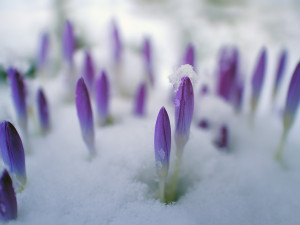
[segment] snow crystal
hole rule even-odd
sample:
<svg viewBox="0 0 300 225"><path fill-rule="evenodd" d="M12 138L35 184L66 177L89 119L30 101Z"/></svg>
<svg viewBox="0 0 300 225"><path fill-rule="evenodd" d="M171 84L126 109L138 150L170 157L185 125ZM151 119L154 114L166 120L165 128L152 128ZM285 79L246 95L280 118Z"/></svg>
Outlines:
<svg viewBox="0 0 300 225"><path fill-rule="evenodd" d="M169 76L169 80L170 82L173 86L175 92L177 91L180 85L182 77L189 77L194 87L197 82L199 78L199 77L193 69L193 68L191 65L187 64L181 66L174 72L174 73Z"/></svg>

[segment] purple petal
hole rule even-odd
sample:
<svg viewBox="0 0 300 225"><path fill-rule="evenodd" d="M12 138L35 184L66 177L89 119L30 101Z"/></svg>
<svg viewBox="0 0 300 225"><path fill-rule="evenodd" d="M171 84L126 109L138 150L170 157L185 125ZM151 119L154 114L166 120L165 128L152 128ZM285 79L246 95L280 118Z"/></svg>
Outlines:
<svg viewBox="0 0 300 225"><path fill-rule="evenodd" d="M113 46L114 58L116 63L120 62L121 58L122 50L122 45L121 41L118 27L115 21L113 21L112 26L112 32Z"/></svg>
<svg viewBox="0 0 300 225"><path fill-rule="evenodd" d="M6 166L7 166L10 173L14 173L21 184L25 185L26 181L25 158L23 145L20 137L17 131L13 125L9 122L5 121L0 124L0 148L3 161Z"/></svg>
<svg viewBox="0 0 300 225"><path fill-rule="evenodd" d="M151 43L149 38L147 38L144 40L143 49L143 54L146 67L148 76L151 84L152 86L154 83L153 71L152 64L152 56L151 47Z"/></svg>
<svg viewBox="0 0 300 225"><path fill-rule="evenodd" d="M86 51L83 65L82 77L83 77L89 91L91 93L92 89L93 91L94 79L94 64L91 56L89 52Z"/></svg>
<svg viewBox="0 0 300 225"><path fill-rule="evenodd" d="M109 99L109 84L107 76L105 71L102 71L100 76L99 77L96 82L95 93L95 97L97 109L97 113L101 123L104 124L107 122L108 113Z"/></svg>
<svg viewBox="0 0 300 225"><path fill-rule="evenodd" d="M243 101L244 91L244 84L240 81L236 81L236 83L234 87L232 99L232 103L237 113L238 112L241 110Z"/></svg>
<svg viewBox="0 0 300 225"><path fill-rule="evenodd" d="M170 155L171 145L171 130L169 118L168 114L164 107L162 107L159 112L156 122L155 128L154 141L155 157L157 173L160 178L164 178L166 177L168 172Z"/></svg>
<svg viewBox="0 0 300 225"><path fill-rule="evenodd" d="M194 109L194 98L193 87L189 77L183 77L181 81L181 83L178 89L175 100L175 138L176 145L179 146L183 147L186 143L188 139L190 131L190 127L193 115Z"/></svg>
<svg viewBox="0 0 300 225"><path fill-rule="evenodd" d="M140 85L137 91L135 101L135 109L134 111L136 115L143 116L145 113L145 109L146 93L146 86L144 83Z"/></svg>
<svg viewBox="0 0 300 225"><path fill-rule="evenodd" d="M266 59L267 55L266 50L264 47L261 52L256 66L253 74L252 81L252 91L251 110L254 112L257 106L258 101L262 90L264 80L266 65Z"/></svg>
<svg viewBox="0 0 300 225"><path fill-rule="evenodd" d="M292 76L289 86L286 102L284 112L284 121L283 119L284 125L284 129L286 130L290 129L291 126L295 118L296 113L299 105L300 95L300 63L299 61Z"/></svg>
<svg viewBox="0 0 300 225"><path fill-rule="evenodd" d="M278 90L280 83L281 83L284 72L286 66L287 56L287 52L285 49L281 54L279 60L276 76L275 85L273 91L273 97L275 96Z"/></svg>
<svg viewBox="0 0 300 225"><path fill-rule="evenodd" d="M50 123L49 112L47 100L42 89L40 88L37 93L37 108L40 125L43 131L44 132L48 131L50 127Z"/></svg>
<svg viewBox="0 0 300 225"><path fill-rule="evenodd" d="M92 110L88 91L84 81L83 78L79 78L76 88L75 97L77 113L80 124L82 136L91 153L93 154L95 150L94 145L94 127Z"/></svg>
<svg viewBox="0 0 300 225"><path fill-rule="evenodd" d="M17 202L15 192L13 186L12 181L7 170L4 170L1 176L0 181L0 221L7 221L12 220L17 218Z"/></svg>
<svg viewBox="0 0 300 225"><path fill-rule="evenodd" d="M41 68L46 65L47 61L49 46L49 37L48 33L44 33L41 38L40 46L37 59L37 63L40 68Z"/></svg>
<svg viewBox="0 0 300 225"><path fill-rule="evenodd" d="M218 136L215 142L216 146L221 149L224 149L228 147L228 130L227 126L224 125L220 127Z"/></svg>
<svg viewBox="0 0 300 225"><path fill-rule="evenodd" d="M66 20L64 25L63 32L62 42L63 54L66 61L71 65L73 64L73 54L75 50L75 39L72 25L69 20Z"/></svg>
<svg viewBox="0 0 300 225"><path fill-rule="evenodd" d="M187 48L186 46L186 51L184 56L182 64L185 65L183 64L188 64L192 66L193 68L195 65L195 50L193 45L192 44L188 44Z"/></svg>

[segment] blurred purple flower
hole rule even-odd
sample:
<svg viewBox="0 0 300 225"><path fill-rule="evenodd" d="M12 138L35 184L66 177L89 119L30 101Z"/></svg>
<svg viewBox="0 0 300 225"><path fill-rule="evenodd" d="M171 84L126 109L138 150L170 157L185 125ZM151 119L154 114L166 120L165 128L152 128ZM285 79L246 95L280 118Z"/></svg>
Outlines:
<svg viewBox="0 0 300 225"><path fill-rule="evenodd" d="M175 103L175 142L178 150L181 151L184 146L189 138L190 128L194 110L194 98L193 87L191 81L188 77L182 77L180 85L176 94ZM181 157L182 152L177 152Z"/></svg>
<svg viewBox="0 0 300 225"><path fill-rule="evenodd" d="M276 75L275 84L273 90L273 98L274 98L278 90L280 83L281 83L284 72L286 66L287 56L287 51L285 50L284 49L281 53L278 64Z"/></svg>
<svg viewBox="0 0 300 225"><path fill-rule="evenodd" d="M204 119L200 120L198 123L198 127L202 128L203 129L208 129L209 128L209 124L208 120Z"/></svg>
<svg viewBox="0 0 300 225"><path fill-rule="evenodd" d="M87 51L86 50L83 66L82 77L83 77L88 89L90 94L92 93L94 84L94 79L95 73L93 60L89 52Z"/></svg>
<svg viewBox="0 0 300 225"><path fill-rule="evenodd" d="M204 84L201 88L200 91L200 95L206 95L209 91L208 86Z"/></svg>
<svg viewBox="0 0 300 225"><path fill-rule="evenodd" d="M47 62L48 57L49 45L49 37L48 33L43 33L43 35L41 36L39 52L38 51L37 64L39 68L41 68L45 66Z"/></svg>
<svg viewBox="0 0 300 225"><path fill-rule="evenodd" d="M157 173L160 179L165 179L168 173L171 145L171 130L169 118L168 114L164 107L162 107L159 112L156 122L155 128L154 141L155 156L156 166Z"/></svg>
<svg viewBox="0 0 300 225"><path fill-rule="evenodd" d="M185 53L182 64L185 65L183 64L188 64L192 66L193 67L195 67L195 50L194 45L192 45L191 43L187 45Z"/></svg>
<svg viewBox="0 0 300 225"><path fill-rule="evenodd" d="M215 139L215 144L218 148L223 149L224 149L228 148L228 137L229 139L228 134L229 136L228 131L228 129L226 125L222 125L219 130L218 136L216 140Z"/></svg>
<svg viewBox="0 0 300 225"><path fill-rule="evenodd" d="M12 220L17 218L17 202L16 197L11 178L7 170L4 170L0 178L0 221L7 221Z"/></svg>
<svg viewBox="0 0 300 225"><path fill-rule="evenodd" d="M244 86L243 82L239 81L236 81L235 85L234 86L232 99L232 103L234 107L236 112L240 112L242 107L244 92Z"/></svg>
<svg viewBox="0 0 300 225"><path fill-rule="evenodd" d="M49 130L50 126L50 121L48 105L47 100L42 89L40 87L37 93L37 106L38 114L40 125L42 129L43 132L47 132Z"/></svg>
<svg viewBox="0 0 300 225"><path fill-rule="evenodd" d="M95 153L94 136L94 127L92 110L88 91L84 81L83 78L79 78L76 86L75 97L77 113L80 124L82 136L89 150L92 155Z"/></svg>
<svg viewBox="0 0 300 225"><path fill-rule="evenodd" d="M9 122L5 121L0 124L0 147L2 158L4 163L8 168L9 172L15 174L17 179L23 185L27 184L26 183L26 178L25 161L24 150L22 142L20 137L17 131L13 125Z"/></svg>
<svg viewBox="0 0 300 225"><path fill-rule="evenodd" d="M139 116L144 116L145 112L145 108L146 94L147 90L146 89L146 84L144 83L142 83L138 88L135 99L135 106L134 113Z"/></svg>
<svg viewBox="0 0 300 225"><path fill-rule="evenodd" d="M113 45L114 59L116 63L119 63L121 59L122 49L122 45L119 30L117 25L115 21L113 21L112 26L112 35Z"/></svg>
<svg viewBox="0 0 300 225"><path fill-rule="evenodd" d="M150 83L153 87L154 83L153 69L152 64L152 58L151 43L149 38L145 38L143 46L143 54L146 68L148 77L149 77Z"/></svg>
<svg viewBox="0 0 300 225"><path fill-rule="evenodd" d="M110 89L108 79L105 71L103 70L100 75L96 82L95 93L95 97L97 110L97 114L101 124L103 125L104 124L107 122L108 115L109 101L109 91Z"/></svg>
<svg viewBox="0 0 300 225"><path fill-rule="evenodd" d="M64 26L63 31L62 42L63 54L66 61L69 65L72 65L73 63L73 54L75 50L75 39L72 25L69 20L66 20Z"/></svg>

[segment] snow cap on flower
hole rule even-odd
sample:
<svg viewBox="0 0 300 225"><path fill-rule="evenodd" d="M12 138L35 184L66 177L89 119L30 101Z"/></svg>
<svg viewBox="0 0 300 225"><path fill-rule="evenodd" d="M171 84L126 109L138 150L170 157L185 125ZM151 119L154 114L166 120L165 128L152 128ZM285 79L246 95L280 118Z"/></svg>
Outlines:
<svg viewBox="0 0 300 225"><path fill-rule="evenodd" d="M175 99L175 142L178 148L180 145L180 150L185 145L189 137L191 123L194 111L194 98L193 87L190 78L186 76L182 78L181 83L177 91L177 93ZM179 155L182 152L178 152Z"/></svg>
<svg viewBox="0 0 300 225"><path fill-rule="evenodd" d="M168 114L164 107L162 107L159 112L156 122L155 128L154 141L155 157L157 174L161 179L166 177L168 173L171 145L171 130L169 118Z"/></svg>
<svg viewBox="0 0 300 225"><path fill-rule="evenodd" d="M83 78L79 78L76 86L75 97L76 106L78 118L80 123L81 131L82 136L89 150L92 155L95 153L94 138L94 127L92 110L88 91L84 81Z"/></svg>
<svg viewBox="0 0 300 225"><path fill-rule="evenodd" d="M300 98L300 62L298 62L298 63L293 74L290 82L286 101L283 118L284 128L286 131L289 130L294 121L299 104Z"/></svg>
<svg viewBox="0 0 300 225"><path fill-rule="evenodd" d="M71 65L73 64L73 54L75 50L75 39L71 22L68 20L66 20L64 24L62 40L62 43L63 55L68 64Z"/></svg>
<svg viewBox="0 0 300 225"><path fill-rule="evenodd" d="M183 64L188 64L192 66L193 68L195 65L195 49L194 47L191 43L187 45L185 53L182 64L185 65Z"/></svg>
<svg viewBox="0 0 300 225"><path fill-rule="evenodd" d="M154 83L153 71L152 64L152 56L151 47L151 43L149 38L145 38L143 46L143 54L146 68L147 72L151 85L155 84Z"/></svg>
<svg viewBox="0 0 300 225"><path fill-rule="evenodd" d="M223 149L227 148L228 146L228 129L226 125L222 125L219 129L218 131L218 135L216 141L215 139L215 144L218 148Z"/></svg>
<svg viewBox="0 0 300 225"><path fill-rule="evenodd" d="M97 114L101 124L105 124L107 122L109 103L109 82L105 71L103 70L100 75L96 82L95 91L95 98L97 110Z"/></svg>
<svg viewBox="0 0 300 225"><path fill-rule="evenodd" d="M265 74L266 67L266 63L267 53L265 48L264 47L260 53L259 58L256 65L253 75L252 80L252 93L251 106L251 110L253 113L256 109L260 95L262 90Z"/></svg>
<svg viewBox="0 0 300 225"><path fill-rule="evenodd" d="M82 72L82 77L83 77L89 91L89 93L92 93L94 82L94 76L95 72L94 67L94 63L92 58L89 52L87 51L86 50L85 54Z"/></svg>
<svg viewBox="0 0 300 225"><path fill-rule="evenodd" d="M48 104L47 100L43 91L41 88L39 88L37 94L37 108L40 125L43 132L45 132L49 130L50 126L50 121Z"/></svg>
<svg viewBox="0 0 300 225"><path fill-rule="evenodd" d="M122 45L119 30L117 25L115 21L113 21L112 24L112 35L113 45L114 61L118 63L121 59L122 49Z"/></svg>
<svg viewBox="0 0 300 225"><path fill-rule="evenodd" d="M139 116L143 116L145 113L145 109L146 93L146 84L144 83L142 83L138 88L135 99L135 104L134 113Z"/></svg>
<svg viewBox="0 0 300 225"><path fill-rule="evenodd" d="M0 221L7 221L12 220L17 218L17 202L15 192L14 190L12 181L9 174L5 168L0 178Z"/></svg>
<svg viewBox="0 0 300 225"><path fill-rule="evenodd" d="M47 62L49 46L49 37L48 33L43 33L43 35L41 37L40 46L37 59L37 64L41 69Z"/></svg>
<svg viewBox="0 0 300 225"><path fill-rule="evenodd" d="M14 174L19 182L23 185L27 184L26 183L26 178L25 161L24 150L22 142L20 137L17 131L13 125L9 122L7 121L3 121L0 125L0 145L1 155L4 163L7 167L10 173Z"/></svg>
<svg viewBox="0 0 300 225"><path fill-rule="evenodd" d="M273 91L273 98L274 98L278 90L280 83L281 83L284 72L286 66L287 56L287 51L285 50L284 49L281 53L279 60L276 74L275 83Z"/></svg>
<svg viewBox="0 0 300 225"><path fill-rule="evenodd" d="M181 66L180 66L174 73L169 76L169 80L170 82L173 86L174 91L177 92L178 89L182 82L182 78L185 77L189 77L190 80L193 85L195 85L195 83L197 83L199 77L197 75L195 71L194 71L192 66L188 64L186 64Z"/></svg>

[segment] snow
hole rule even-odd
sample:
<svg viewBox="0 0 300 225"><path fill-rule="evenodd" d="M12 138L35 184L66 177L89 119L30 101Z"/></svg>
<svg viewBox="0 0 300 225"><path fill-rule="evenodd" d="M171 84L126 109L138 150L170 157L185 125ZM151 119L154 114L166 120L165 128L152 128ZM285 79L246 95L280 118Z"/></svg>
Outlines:
<svg viewBox="0 0 300 225"><path fill-rule="evenodd" d="M85 3L76 0L69 5L71 19L84 28L90 41L98 72L103 68L107 69L110 83L114 84L116 71L110 57L107 26L114 15L117 19L126 47L122 72L122 87L127 96L120 96L117 85L113 86L110 110L114 123L103 127L96 126L95 133L97 155L90 161L88 150L82 139L75 106L72 102L66 103L61 97L64 92L63 72L27 81L30 91L30 101L35 108L35 93L39 86L43 87L48 98L51 118L51 130L47 136L40 136L36 114L32 111L29 124L31 153L26 155L26 165L28 182L23 192L17 194L18 219L7 223L16 225L55 224L107 224L111 225L124 224L161 224L250 225L254 224L275 225L300 225L300 173L299 152L300 112L289 134L283 154L283 165L273 158L283 129L278 114L274 112L269 102L277 57L282 47L286 47L289 52L288 65L275 110L281 110L290 76L299 58L300 47L299 42L299 3L295 1L244 1L222 6L205 1L200 3L190 0L188 5L176 0L150 3L142 1L104 3L98 4L92 0ZM179 199L175 204L164 205L156 198L158 193L158 178L156 173L154 153L154 131L156 118L160 108L164 105L170 117L173 138L174 130L174 105L169 98L171 85L167 76L177 69L178 62L188 41L195 44L197 55L197 76L199 80L194 86L196 110L189 138L184 150L178 189L181 194ZM243 58L241 68L248 83L252 74L258 52L263 45L267 46L268 54L267 78L254 125L249 124L248 110L250 90L248 85L242 113L237 116L229 104L216 97L211 89L208 95L198 97L198 88L203 83L214 84L214 71L218 48L227 43L237 44ZM31 54L35 54L39 32L49 25L46 21L52 17L46 1L34 9L42 8L35 15L28 5L24 13L19 6L15 13L31 14L21 26L17 21L8 22L14 15L15 6L6 1L0 26L3 42L0 42L0 62L7 66L11 64L24 66L24 60ZM157 81L155 88L149 90L145 117L140 118L133 115L134 100L132 96L137 86L143 79L143 63L138 56L138 49L147 33L153 41L155 74ZM0 83L0 121L7 119L17 125L8 85ZM213 143L218 128L223 122L229 126L230 144L228 152L219 151ZM206 117L213 126L208 130L202 130L197 127L197 120ZM169 178L174 168L175 145L172 139ZM79 50L75 56L77 71L81 71L82 54ZM178 70L192 72L190 67L185 65ZM179 72L174 82L178 83ZM34 1L27 4L35 5Z"/></svg>

